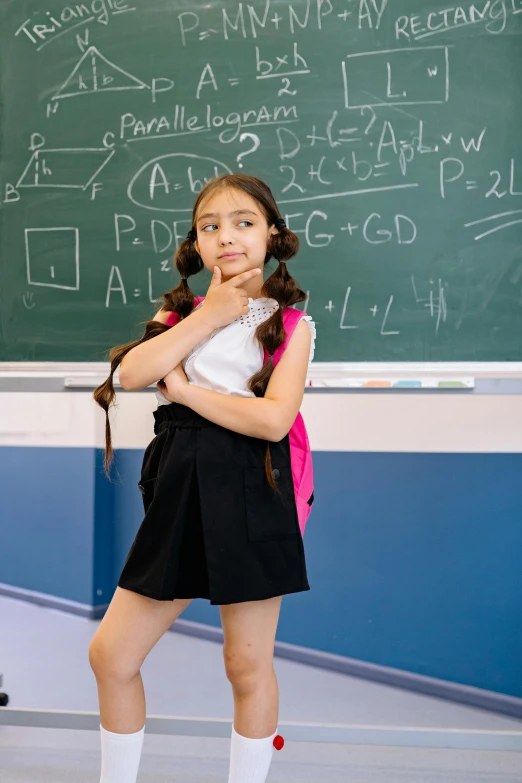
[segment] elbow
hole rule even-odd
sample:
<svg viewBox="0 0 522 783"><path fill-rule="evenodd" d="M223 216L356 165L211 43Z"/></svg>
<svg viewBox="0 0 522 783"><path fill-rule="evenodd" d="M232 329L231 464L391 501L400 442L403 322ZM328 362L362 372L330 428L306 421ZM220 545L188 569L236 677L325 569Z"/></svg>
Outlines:
<svg viewBox="0 0 522 783"><path fill-rule="evenodd" d="M144 384L138 380L138 384L135 373L129 371L128 360L127 362L125 356L118 368L118 381L121 387L126 391L138 391L150 384Z"/></svg>
<svg viewBox="0 0 522 783"><path fill-rule="evenodd" d="M118 367L117 372L117 379L119 384L124 390L128 390L127 381L124 368L124 361L125 357L124 356Z"/></svg>
<svg viewBox="0 0 522 783"><path fill-rule="evenodd" d="M122 369L121 364L118 370L118 382L121 387L125 390L130 390L128 386L128 382Z"/></svg>
<svg viewBox="0 0 522 783"><path fill-rule="evenodd" d="M122 382L121 375L118 379L119 384L123 390L127 391L131 391L132 390L123 380Z"/></svg>
<svg viewBox="0 0 522 783"><path fill-rule="evenodd" d="M289 431L289 427L286 426L286 421L282 422L277 420L272 422L266 437L270 442L279 442L287 435Z"/></svg>
<svg viewBox="0 0 522 783"><path fill-rule="evenodd" d="M121 387L126 391L139 391L147 387L140 385L134 385L130 383L128 379L124 377L123 382L121 376L119 376L118 381Z"/></svg>
<svg viewBox="0 0 522 783"><path fill-rule="evenodd" d="M295 415L290 421L288 408L279 404L274 401L270 401L270 408L267 408L264 419L266 432L264 438L272 442L279 442L288 434L295 419Z"/></svg>
<svg viewBox="0 0 522 783"><path fill-rule="evenodd" d="M120 386L126 391L132 392L139 391L147 388L153 384L151 383L142 383L144 382L137 383L132 381L128 376L121 372L118 375L118 381Z"/></svg>
<svg viewBox="0 0 522 783"><path fill-rule="evenodd" d="M126 391L132 391L136 390L129 378L122 365L120 364L118 371L118 381L120 386Z"/></svg>

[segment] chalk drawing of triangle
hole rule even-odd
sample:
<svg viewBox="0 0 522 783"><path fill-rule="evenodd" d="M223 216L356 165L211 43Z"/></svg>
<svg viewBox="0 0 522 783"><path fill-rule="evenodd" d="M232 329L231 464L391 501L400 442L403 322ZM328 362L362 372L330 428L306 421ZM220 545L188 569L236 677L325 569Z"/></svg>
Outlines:
<svg viewBox="0 0 522 783"><path fill-rule="evenodd" d="M150 89L148 85L117 66L101 54L95 46L91 46L85 52L67 79L51 100L58 100L64 98L99 92L119 90Z"/></svg>

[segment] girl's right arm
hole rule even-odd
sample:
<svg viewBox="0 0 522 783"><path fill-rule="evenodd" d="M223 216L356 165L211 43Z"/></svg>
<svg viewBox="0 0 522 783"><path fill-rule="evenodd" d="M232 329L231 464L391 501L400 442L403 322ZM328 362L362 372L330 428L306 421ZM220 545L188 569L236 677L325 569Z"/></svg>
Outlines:
<svg viewBox="0 0 522 783"><path fill-rule="evenodd" d="M241 288L241 284L262 273L260 268L254 268L234 276L222 284L220 266L215 266L213 276L205 298L204 305L176 324L175 329L171 328L159 335L137 345L124 356L119 367L119 383L125 390L135 391L148 387L164 377L200 342L216 329L229 323L249 311L247 291ZM153 318L165 324L168 314L162 308Z"/></svg>
<svg viewBox="0 0 522 783"><path fill-rule="evenodd" d="M169 373L192 349L196 345L208 336L216 327L209 318L209 314L201 307L183 319L173 328L136 346L125 355L119 367L119 383L126 391L136 391L148 387ZM152 319L165 323L169 313L162 309Z"/></svg>

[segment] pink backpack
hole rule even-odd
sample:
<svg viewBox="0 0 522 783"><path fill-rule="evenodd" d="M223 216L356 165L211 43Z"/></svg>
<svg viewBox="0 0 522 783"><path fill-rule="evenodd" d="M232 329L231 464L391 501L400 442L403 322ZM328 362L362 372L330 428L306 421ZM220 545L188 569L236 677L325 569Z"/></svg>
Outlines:
<svg viewBox="0 0 522 783"><path fill-rule="evenodd" d="M288 434L289 439L291 463L295 497L298 518L301 534L304 535L305 526L311 511L314 498L314 483L311 451L304 421L300 412L299 412ZM292 307L286 307L283 312L283 322L286 334L286 338L282 345L275 351L273 358L274 366L278 363L300 319L307 314ZM166 321L166 325L176 325L180 320L179 314L171 311ZM194 307L203 301L205 297L194 297ZM269 358L269 352L264 348L264 354L263 365Z"/></svg>

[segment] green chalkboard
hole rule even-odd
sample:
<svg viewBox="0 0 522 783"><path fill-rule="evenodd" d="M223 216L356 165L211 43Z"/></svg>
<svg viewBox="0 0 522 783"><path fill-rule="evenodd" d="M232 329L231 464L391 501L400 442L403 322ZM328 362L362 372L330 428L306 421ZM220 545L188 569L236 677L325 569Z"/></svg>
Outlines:
<svg viewBox="0 0 522 783"><path fill-rule="evenodd" d="M0 186L2 194L0 253L0 361L104 361L110 347L137 338L163 292L180 282L170 259L188 230L192 203L203 182L217 173L240 171L266 179L288 224L301 238L301 251L288 267L309 297L301 305L317 322L316 362L388 361L521 361L522 349L522 0L450 4L443 0L301 0L291 3L212 1L197 5L178 0L95 0L67 5L66 0L1 2L0 49L1 55ZM210 277L206 271L190 282L197 295L205 294Z"/></svg>

